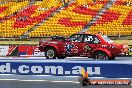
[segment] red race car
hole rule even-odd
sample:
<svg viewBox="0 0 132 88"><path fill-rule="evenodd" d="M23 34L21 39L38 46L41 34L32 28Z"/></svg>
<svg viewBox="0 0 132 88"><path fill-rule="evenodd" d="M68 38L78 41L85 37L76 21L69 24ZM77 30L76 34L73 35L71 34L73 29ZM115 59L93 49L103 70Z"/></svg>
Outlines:
<svg viewBox="0 0 132 88"><path fill-rule="evenodd" d="M88 57L96 59L109 60L113 60L118 56L123 56L128 54L128 45L122 44L117 44L115 43L105 35L98 34L94 34L82 33L77 33L79 34L74 34L67 38L62 37L58 36L53 36L51 40L45 41L39 41L39 50L43 52L45 52L46 59L54 59L58 58L59 59L63 59L67 57L79 56L82 57Z"/></svg>

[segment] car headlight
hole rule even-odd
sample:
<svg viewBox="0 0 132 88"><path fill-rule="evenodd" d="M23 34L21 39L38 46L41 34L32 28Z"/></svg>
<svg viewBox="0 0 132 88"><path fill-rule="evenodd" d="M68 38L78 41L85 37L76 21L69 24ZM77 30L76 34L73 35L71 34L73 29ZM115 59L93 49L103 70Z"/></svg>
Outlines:
<svg viewBox="0 0 132 88"><path fill-rule="evenodd" d="M123 48L128 48L128 45L123 45Z"/></svg>
<svg viewBox="0 0 132 88"><path fill-rule="evenodd" d="M128 52L128 45L123 45L123 50L121 51L125 52Z"/></svg>

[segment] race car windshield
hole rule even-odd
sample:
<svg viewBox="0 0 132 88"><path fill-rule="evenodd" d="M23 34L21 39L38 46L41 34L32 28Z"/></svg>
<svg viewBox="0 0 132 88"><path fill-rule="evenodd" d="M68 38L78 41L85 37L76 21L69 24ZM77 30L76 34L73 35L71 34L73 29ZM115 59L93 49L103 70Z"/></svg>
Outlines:
<svg viewBox="0 0 132 88"><path fill-rule="evenodd" d="M103 37L105 41L109 43L113 43L113 41L105 35L101 36Z"/></svg>

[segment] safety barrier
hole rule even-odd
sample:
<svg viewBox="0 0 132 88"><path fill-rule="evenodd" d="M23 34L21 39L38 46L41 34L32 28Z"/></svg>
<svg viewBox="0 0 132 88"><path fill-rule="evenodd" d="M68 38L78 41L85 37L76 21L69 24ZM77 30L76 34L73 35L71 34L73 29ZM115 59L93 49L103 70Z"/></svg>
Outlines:
<svg viewBox="0 0 132 88"><path fill-rule="evenodd" d="M31 60L23 61L9 60L11 61L3 60L5 61L0 61L0 74L9 74L26 75L47 75L64 76L80 76L82 67L86 68L85 69L88 73L90 77L99 77L122 78L132 78L132 61L81 61L59 60L44 60L39 61Z"/></svg>
<svg viewBox="0 0 132 88"><path fill-rule="evenodd" d="M0 56L45 56L45 53L44 52L40 52L38 49L38 46L28 45L22 45L18 46L14 45L9 45L11 46L0 46Z"/></svg>
<svg viewBox="0 0 132 88"><path fill-rule="evenodd" d="M40 52L38 49L38 46L28 45L22 45L18 46L13 45L9 46L0 46L0 56L45 56L45 53L44 52ZM130 45L129 48L129 54L131 57L132 53L132 45Z"/></svg>

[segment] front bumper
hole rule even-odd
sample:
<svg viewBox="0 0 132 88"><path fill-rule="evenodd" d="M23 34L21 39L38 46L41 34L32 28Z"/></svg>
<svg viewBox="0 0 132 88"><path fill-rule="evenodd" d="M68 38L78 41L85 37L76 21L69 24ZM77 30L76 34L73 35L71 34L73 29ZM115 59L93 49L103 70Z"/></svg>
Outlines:
<svg viewBox="0 0 132 88"><path fill-rule="evenodd" d="M119 56L128 56L128 53L126 52L122 52L117 55Z"/></svg>

